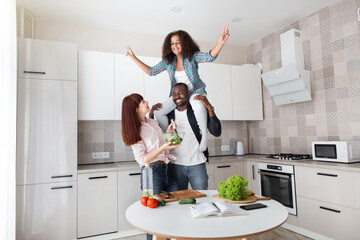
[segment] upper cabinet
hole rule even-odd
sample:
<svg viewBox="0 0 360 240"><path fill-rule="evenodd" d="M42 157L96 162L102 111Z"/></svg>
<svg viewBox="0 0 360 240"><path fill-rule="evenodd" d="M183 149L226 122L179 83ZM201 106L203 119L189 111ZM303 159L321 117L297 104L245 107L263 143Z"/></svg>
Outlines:
<svg viewBox="0 0 360 240"><path fill-rule="evenodd" d="M41 40L34 39L18 38L18 77L21 78L53 79L70 80L77 80L77 48L76 44Z"/></svg>
<svg viewBox="0 0 360 240"><path fill-rule="evenodd" d="M121 54L115 54L115 114L115 120L121 120L122 102L123 98L132 93L137 93L143 96L145 91L144 88L144 73L130 58L125 55ZM144 60L143 57L137 57L142 61Z"/></svg>
<svg viewBox="0 0 360 240"><path fill-rule="evenodd" d="M161 103L165 101L169 96L170 90L170 80L167 71L163 71L163 72L155 76L150 76L146 74L144 74L144 78L145 94L144 98L149 101L149 106L151 106L157 103ZM145 63L149 66L153 66L163 60L161 58L151 57L144 57L144 63Z"/></svg>
<svg viewBox="0 0 360 240"><path fill-rule="evenodd" d="M78 120L114 120L115 99L114 68L114 54L112 53L97 52L91 51L79 51L78 72L79 70L78 79Z"/></svg>
<svg viewBox="0 0 360 240"><path fill-rule="evenodd" d="M170 88L170 81L167 71L151 77L145 73L128 57L123 54L104 53L89 51L79 51L79 72L78 76L79 86L79 95L78 120L121 120L122 102L123 98L132 93L138 93L148 100L150 106L160 102L164 102L169 96ZM262 88L260 74L260 67L248 64L240 66L211 63L201 63L199 66L199 75L206 85L207 96L214 107L216 114L220 120L263 120L262 95ZM137 57L149 66L153 66L160 62L162 58L150 57Z"/></svg>
<svg viewBox="0 0 360 240"><path fill-rule="evenodd" d="M206 85L207 96L211 104L214 106L217 117L221 120L233 120L233 105L231 95L231 76L230 65L211 63L200 63L201 68L200 77Z"/></svg>
<svg viewBox="0 0 360 240"><path fill-rule="evenodd" d="M233 120L263 120L262 92L262 86L260 74L261 74L261 69L258 65L247 64L239 66L231 65L231 86L232 92L233 114Z"/></svg>

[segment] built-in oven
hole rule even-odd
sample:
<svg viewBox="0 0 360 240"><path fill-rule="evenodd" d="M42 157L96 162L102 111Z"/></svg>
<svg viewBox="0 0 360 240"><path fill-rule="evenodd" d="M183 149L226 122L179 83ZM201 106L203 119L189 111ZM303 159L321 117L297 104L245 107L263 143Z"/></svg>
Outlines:
<svg viewBox="0 0 360 240"><path fill-rule="evenodd" d="M296 198L295 185L295 181L294 166L290 165L277 164L258 162L258 170L260 186L260 194L263 196L270 197L275 200L279 202L285 206L290 214L297 215Z"/></svg>

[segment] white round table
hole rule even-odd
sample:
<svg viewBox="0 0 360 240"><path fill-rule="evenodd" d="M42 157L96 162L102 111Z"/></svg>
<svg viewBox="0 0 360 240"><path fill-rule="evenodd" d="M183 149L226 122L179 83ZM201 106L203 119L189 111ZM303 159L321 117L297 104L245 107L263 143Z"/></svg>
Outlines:
<svg viewBox="0 0 360 240"><path fill-rule="evenodd" d="M259 201L268 206L265 208L247 211L248 215L237 216L215 217L201 218L193 219L189 209L189 204L180 205L176 202L167 203L165 207L159 207L152 209L145 207L138 201L128 207L125 214L128 222L136 228L147 233L157 236L157 239L164 239L168 238L177 239L232 239L249 238L272 230L282 225L287 220L288 212L286 208L275 200ZM206 190L201 192L205 193L208 197L201 198L197 198L197 203L218 201L211 197L219 192L215 190Z"/></svg>

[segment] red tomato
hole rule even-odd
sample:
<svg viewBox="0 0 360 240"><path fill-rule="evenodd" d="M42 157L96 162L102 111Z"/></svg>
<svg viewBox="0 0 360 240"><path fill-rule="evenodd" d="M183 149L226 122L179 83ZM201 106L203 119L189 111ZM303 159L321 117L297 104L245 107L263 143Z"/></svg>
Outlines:
<svg viewBox="0 0 360 240"><path fill-rule="evenodd" d="M158 204L158 203L157 199L153 198L149 198L147 202L147 206L150 208L156 208Z"/></svg>
<svg viewBox="0 0 360 240"><path fill-rule="evenodd" d="M148 202L148 198L144 196L140 199L142 200L140 200L142 205L147 206Z"/></svg>

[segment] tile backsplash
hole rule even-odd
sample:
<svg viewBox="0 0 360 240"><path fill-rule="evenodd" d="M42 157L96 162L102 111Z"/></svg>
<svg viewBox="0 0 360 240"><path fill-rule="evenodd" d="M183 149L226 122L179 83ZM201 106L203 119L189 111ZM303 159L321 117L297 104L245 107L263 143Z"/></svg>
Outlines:
<svg viewBox="0 0 360 240"><path fill-rule="evenodd" d="M247 51L247 63L262 63L264 73L281 67L280 34L292 28L301 29L301 37L303 42L305 69L310 71L312 94L312 100L305 102L280 106L276 106L266 87L263 85L264 120L250 123L250 140L253 153L260 153L264 154L285 152L311 154L311 142L318 140L360 140L360 25L357 19L357 10L360 6L360 0L341 0L296 22L290 26L266 37L248 46Z"/></svg>
<svg viewBox="0 0 360 240"><path fill-rule="evenodd" d="M131 147L125 146L121 134L121 121L117 120L118 121L78 121L78 164L89 164L107 162L134 161L134 158ZM222 135L219 137L215 137L208 133L209 138L208 142L209 152L210 156L221 155L226 155L233 154L233 148L236 140L244 141L244 148L247 149L247 130L244 122L234 121L222 121ZM92 152L110 152L110 159L92 159ZM230 151L221 151L221 145L230 145Z"/></svg>

